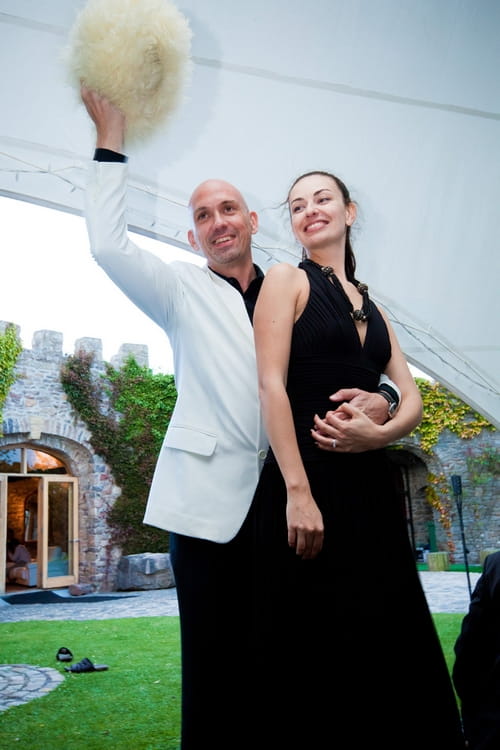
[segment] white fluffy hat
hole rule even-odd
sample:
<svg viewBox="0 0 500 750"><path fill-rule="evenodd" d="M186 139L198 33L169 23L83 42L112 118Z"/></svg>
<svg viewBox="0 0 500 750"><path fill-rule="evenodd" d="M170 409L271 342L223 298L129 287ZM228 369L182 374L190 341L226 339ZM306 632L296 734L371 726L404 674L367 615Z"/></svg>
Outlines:
<svg viewBox="0 0 500 750"><path fill-rule="evenodd" d="M127 140L144 139L161 125L180 103L182 90L191 73L190 47L192 34L187 20L169 0L89 0L78 15L72 28L64 55L71 81L79 90L82 83L104 95L125 113L127 124Z"/></svg>

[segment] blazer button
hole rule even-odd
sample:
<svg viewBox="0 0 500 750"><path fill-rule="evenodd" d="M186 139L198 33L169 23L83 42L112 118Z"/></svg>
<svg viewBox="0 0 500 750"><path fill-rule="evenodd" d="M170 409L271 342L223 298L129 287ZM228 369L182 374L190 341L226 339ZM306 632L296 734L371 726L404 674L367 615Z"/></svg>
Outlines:
<svg viewBox="0 0 500 750"><path fill-rule="evenodd" d="M267 453L265 450L261 449L258 453L258 457L262 460L264 460L266 457Z"/></svg>

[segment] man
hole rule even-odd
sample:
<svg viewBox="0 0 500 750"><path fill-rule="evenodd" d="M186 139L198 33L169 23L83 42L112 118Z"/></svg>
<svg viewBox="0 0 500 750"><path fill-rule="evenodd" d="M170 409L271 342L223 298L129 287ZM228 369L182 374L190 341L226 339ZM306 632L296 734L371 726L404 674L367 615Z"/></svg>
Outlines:
<svg viewBox="0 0 500 750"><path fill-rule="evenodd" d="M81 95L97 133L95 158L90 167L86 203L87 224L92 252L97 262L128 297L167 333L172 347L178 396L153 478L144 522L170 531L170 549L178 596L181 628L182 678L182 750L197 750L213 745L218 748L245 748L253 686L247 677L250 668L251 502L268 446L261 419L251 318L264 273L252 261L251 238L258 230L258 216L249 210L239 190L222 180L207 180L197 187L188 202L193 224L188 236L191 246L207 258L206 268L183 262L168 263L136 246L128 238L125 211L127 169L123 152L126 123L122 113L101 96L83 86ZM381 423L387 421L387 396L346 391L340 395L344 398L354 397L353 420L346 420L346 430L353 424L371 423L361 409ZM388 440L399 438L396 425ZM395 395L391 384L388 395Z"/></svg>
<svg viewBox="0 0 500 750"><path fill-rule="evenodd" d="M452 675L456 691L461 701L461 709L464 732L469 750L498 750L500 746L500 550L488 555L485 559L482 573L475 586L467 614L462 621L461 630L454 646L455 658Z"/></svg>

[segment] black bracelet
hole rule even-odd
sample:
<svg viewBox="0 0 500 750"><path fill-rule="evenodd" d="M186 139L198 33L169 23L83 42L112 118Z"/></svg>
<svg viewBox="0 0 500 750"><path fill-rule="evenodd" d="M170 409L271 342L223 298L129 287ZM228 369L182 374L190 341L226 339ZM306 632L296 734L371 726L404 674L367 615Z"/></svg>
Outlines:
<svg viewBox="0 0 500 750"><path fill-rule="evenodd" d="M387 387L384 383L384 387L379 387L378 392L388 403L388 419L392 419L396 413L399 403L399 399L393 398L391 394L387 391L388 387L392 393L395 393L393 389L388 386ZM397 394L394 395L397 397Z"/></svg>
<svg viewBox="0 0 500 750"><path fill-rule="evenodd" d="M122 154L109 149L101 148L96 148L94 154L94 160L101 162L117 162L124 163L128 161L128 158Z"/></svg>
<svg viewBox="0 0 500 750"><path fill-rule="evenodd" d="M398 393L391 386L386 383L381 383L378 388L378 392L390 403L394 403L398 407L400 401Z"/></svg>

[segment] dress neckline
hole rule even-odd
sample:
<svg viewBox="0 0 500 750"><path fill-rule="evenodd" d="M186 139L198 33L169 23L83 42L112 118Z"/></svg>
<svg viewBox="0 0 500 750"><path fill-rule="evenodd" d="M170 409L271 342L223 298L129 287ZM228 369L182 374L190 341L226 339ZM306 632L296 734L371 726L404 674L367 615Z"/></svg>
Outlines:
<svg viewBox="0 0 500 750"><path fill-rule="evenodd" d="M356 287L359 293L362 295L363 301L361 309L355 309L342 284L331 266L323 266L310 259L306 259L299 264L300 267L307 265L318 269L326 279L336 287L342 296L348 307L350 314L354 321L362 322L366 322L369 318L371 314L371 301L368 294L368 285L353 279L352 282Z"/></svg>

